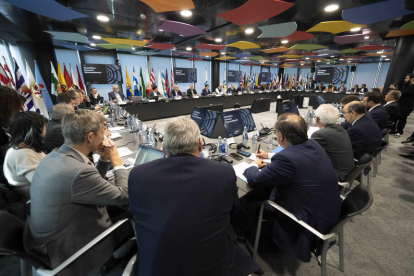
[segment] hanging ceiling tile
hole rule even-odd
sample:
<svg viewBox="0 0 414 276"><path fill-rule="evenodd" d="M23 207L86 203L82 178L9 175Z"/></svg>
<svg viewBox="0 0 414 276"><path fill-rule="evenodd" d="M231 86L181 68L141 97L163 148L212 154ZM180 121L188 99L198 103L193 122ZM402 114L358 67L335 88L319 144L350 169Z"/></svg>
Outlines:
<svg viewBox="0 0 414 276"><path fill-rule="evenodd" d="M365 40L365 35L363 34L358 34L354 35L350 35L340 36L336 36L333 41L336 43L341 44L347 44L361 42Z"/></svg>
<svg viewBox="0 0 414 276"><path fill-rule="evenodd" d="M222 45L208 44L202 43L204 44L200 44L194 47L194 48L201 49L217 50L221 50L225 48L226 46L227 45Z"/></svg>
<svg viewBox="0 0 414 276"><path fill-rule="evenodd" d="M203 30L195 26L188 24L180 22L175 21L165 20L158 28L158 30L162 29L161 30L173 33L176 33L183 36L192 36L205 34L207 33Z"/></svg>
<svg viewBox="0 0 414 276"><path fill-rule="evenodd" d="M276 47L278 48L264 49L260 51L267 53L271 53L284 52L289 50L289 48L285 47Z"/></svg>
<svg viewBox="0 0 414 276"><path fill-rule="evenodd" d="M414 29L408 29L406 30L393 30L387 33L386 37L396 37L400 36L413 35L414 33Z"/></svg>
<svg viewBox="0 0 414 276"><path fill-rule="evenodd" d="M199 52L199 55L202 56L210 57L214 57L218 56L218 53L216 52Z"/></svg>
<svg viewBox="0 0 414 276"><path fill-rule="evenodd" d="M312 50L328 48L327 46L315 44L296 44L289 49L292 50Z"/></svg>
<svg viewBox="0 0 414 276"><path fill-rule="evenodd" d="M257 38L266 38L281 37L285 37L290 35L296 31L297 27L297 23L295 22L288 22L284 23L274 24L270 25L257 27L262 31L262 34Z"/></svg>
<svg viewBox="0 0 414 276"><path fill-rule="evenodd" d="M81 51L87 51L98 50L98 49L90 47L83 45L76 45L72 44L70 45L58 45L69 49L71 49Z"/></svg>
<svg viewBox="0 0 414 276"><path fill-rule="evenodd" d="M195 9L195 7L192 0L176 0L172 1L158 0L141 0L141 2L143 2L152 8L156 13L174 11Z"/></svg>
<svg viewBox="0 0 414 276"><path fill-rule="evenodd" d="M353 28L361 27L360 28L365 27L365 25L351 23L346 21L328 21L326 22L321 22L306 31L307 32L328 32L334 34L350 31Z"/></svg>
<svg viewBox="0 0 414 276"><path fill-rule="evenodd" d="M217 60L230 60L235 59L237 58L226 56L222 56L224 57L214 58Z"/></svg>
<svg viewBox="0 0 414 276"><path fill-rule="evenodd" d="M241 49L247 49L260 48L260 46L254 43L245 41L240 41L227 45L227 47L233 47Z"/></svg>
<svg viewBox="0 0 414 276"><path fill-rule="evenodd" d="M130 39L112 38L103 38L101 39L109 43L114 44L132 45L133 46L141 47L147 44L147 42L146 41L142 41Z"/></svg>
<svg viewBox="0 0 414 276"><path fill-rule="evenodd" d="M85 43L88 41L88 38L85 36L78 33L72 32L63 32L47 31L43 31L52 35L53 39L58 40L62 40L74 42Z"/></svg>
<svg viewBox="0 0 414 276"><path fill-rule="evenodd" d="M154 49L161 50L165 50L169 49L174 48L175 44L165 43L152 43L151 45L147 46L144 47Z"/></svg>
<svg viewBox="0 0 414 276"><path fill-rule="evenodd" d="M378 51L388 49L393 49L393 47L377 45L367 45L363 46L354 48L355 49L363 51Z"/></svg>
<svg viewBox="0 0 414 276"><path fill-rule="evenodd" d="M95 45L106 49L131 49L132 51L132 46L130 45L114 44L97 44Z"/></svg>

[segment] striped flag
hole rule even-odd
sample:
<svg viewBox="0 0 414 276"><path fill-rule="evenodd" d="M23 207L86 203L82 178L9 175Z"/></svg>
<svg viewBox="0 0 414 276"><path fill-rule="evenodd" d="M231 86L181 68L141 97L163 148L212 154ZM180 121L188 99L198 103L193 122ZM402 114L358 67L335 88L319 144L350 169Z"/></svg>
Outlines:
<svg viewBox="0 0 414 276"><path fill-rule="evenodd" d="M141 96L141 94L138 87L138 80L137 80L134 67L133 68L133 83L134 95L137 96Z"/></svg>
<svg viewBox="0 0 414 276"><path fill-rule="evenodd" d="M205 81L204 85L205 87L208 83L208 80L207 67L205 70Z"/></svg>
<svg viewBox="0 0 414 276"><path fill-rule="evenodd" d="M170 94L170 89L168 77L168 71L166 68L166 73L165 77L166 83L166 89L168 97L170 97L171 93Z"/></svg>
<svg viewBox="0 0 414 276"><path fill-rule="evenodd" d="M66 82L66 83L68 90L71 87L73 87L73 84L69 74L66 68L65 63L64 66L64 78Z"/></svg>
<svg viewBox="0 0 414 276"><path fill-rule="evenodd" d="M165 75L163 71L163 68L161 71L161 78L163 90L164 96L166 97L168 96L166 86L166 79Z"/></svg>
<svg viewBox="0 0 414 276"><path fill-rule="evenodd" d="M142 93L143 98L147 98L146 91L145 93L146 89L145 84L142 72L142 68L140 66L140 85L141 89L140 90Z"/></svg>
<svg viewBox="0 0 414 276"><path fill-rule="evenodd" d="M154 71L152 67L151 72L150 81L153 87L156 83L156 81Z"/></svg>
<svg viewBox="0 0 414 276"><path fill-rule="evenodd" d="M174 74L173 73L173 69L171 69L171 88L175 85Z"/></svg>
<svg viewBox="0 0 414 276"><path fill-rule="evenodd" d="M35 62L35 73L36 83L38 84L39 88L44 104L45 105L48 112L50 111L50 110L53 106L54 105L51 99L50 95L43 79L41 75L36 61Z"/></svg>
<svg viewBox="0 0 414 276"><path fill-rule="evenodd" d="M226 70L224 70L224 74L223 85L224 92L228 91L227 90L226 79Z"/></svg>
<svg viewBox="0 0 414 276"><path fill-rule="evenodd" d="M76 64L77 71L78 81L80 89L85 90L82 79L80 73L78 66Z"/></svg>
<svg viewBox="0 0 414 276"><path fill-rule="evenodd" d="M23 96L27 99L26 100L23 106L23 111L28 111L34 109L34 104L32 95L30 90L26 83L24 78L15 59L13 58L15 65L16 85L16 90L18 94Z"/></svg>
<svg viewBox="0 0 414 276"><path fill-rule="evenodd" d="M158 81L157 88L158 86L158 91L161 95L166 96L164 95L163 82L161 76L160 69L158 72Z"/></svg>
<svg viewBox="0 0 414 276"><path fill-rule="evenodd" d="M16 90L16 85L14 80L13 75L9 67L8 66L7 62L5 57L3 56L4 61L4 65L3 67L7 77L8 78L11 85L11 89L12 88Z"/></svg>
<svg viewBox="0 0 414 276"><path fill-rule="evenodd" d="M244 87L245 82L244 81L244 72L242 74L241 83Z"/></svg>
<svg viewBox="0 0 414 276"><path fill-rule="evenodd" d="M9 87L11 86L10 82L2 65L0 63L0 84L5 86L9 86Z"/></svg>
<svg viewBox="0 0 414 276"><path fill-rule="evenodd" d="M71 65L70 63L71 78L73 85L76 85L79 89L79 84L77 80L73 70L72 69Z"/></svg>
<svg viewBox="0 0 414 276"><path fill-rule="evenodd" d="M48 110L47 109L42 98L41 92L36 82L33 74L27 61L25 59L26 67L26 75L28 80L29 86L29 88L31 92L31 96L33 100L34 106L34 111L43 115L44 117L49 118Z"/></svg>
<svg viewBox="0 0 414 276"><path fill-rule="evenodd" d="M56 96L60 93L62 93L61 86L59 82L58 77L55 70L52 62L50 62L51 64L51 94Z"/></svg>

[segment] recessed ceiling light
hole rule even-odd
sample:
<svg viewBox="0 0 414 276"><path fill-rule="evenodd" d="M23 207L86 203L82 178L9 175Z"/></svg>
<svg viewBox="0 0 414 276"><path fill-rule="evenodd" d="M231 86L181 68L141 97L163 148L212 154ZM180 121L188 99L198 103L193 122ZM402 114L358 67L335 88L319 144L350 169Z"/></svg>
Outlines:
<svg viewBox="0 0 414 276"><path fill-rule="evenodd" d="M381 54L385 51L382 50L380 51L378 51L377 54Z"/></svg>
<svg viewBox="0 0 414 276"><path fill-rule="evenodd" d="M329 56L332 58L335 56L333 55Z"/></svg>
<svg viewBox="0 0 414 276"><path fill-rule="evenodd" d="M247 34L251 34L255 31L254 30L253 28L249 28L245 30L245 33Z"/></svg>
<svg viewBox="0 0 414 276"><path fill-rule="evenodd" d="M387 58L386 57L385 61L389 61L391 59Z"/></svg>
<svg viewBox="0 0 414 276"><path fill-rule="evenodd" d="M222 39L221 38L217 38L216 37L215 42L222 42Z"/></svg>
<svg viewBox="0 0 414 276"><path fill-rule="evenodd" d="M132 50L135 50L137 48L133 47L132 46Z"/></svg>
<svg viewBox="0 0 414 276"><path fill-rule="evenodd" d="M109 17L108 17L104 15L98 15L97 18L98 20L104 22L108 22L109 21Z"/></svg>
<svg viewBox="0 0 414 276"><path fill-rule="evenodd" d="M345 59L338 59L343 61Z"/></svg>
<svg viewBox="0 0 414 276"><path fill-rule="evenodd" d="M369 36L365 36L364 39L369 39Z"/></svg>
<svg viewBox="0 0 414 276"><path fill-rule="evenodd" d="M349 63L352 61L347 61Z"/></svg>
<svg viewBox="0 0 414 276"><path fill-rule="evenodd" d="M90 43L90 46L96 46L96 44L94 43Z"/></svg>
<svg viewBox="0 0 414 276"><path fill-rule="evenodd" d="M159 31L163 32L164 30L163 29L159 29Z"/></svg>
<svg viewBox="0 0 414 276"><path fill-rule="evenodd" d="M192 48L191 47L187 47L186 50L188 51L192 51Z"/></svg>
<svg viewBox="0 0 414 276"><path fill-rule="evenodd" d="M92 38L97 40L101 39L101 36L95 35L93 35Z"/></svg>
<svg viewBox="0 0 414 276"><path fill-rule="evenodd" d="M141 19L145 19L148 17L143 13L141 13L140 16Z"/></svg>
<svg viewBox="0 0 414 276"><path fill-rule="evenodd" d="M338 9L340 7L336 4L334 4L326 6L324 10L327 12L332 12Z"/></svg>
<svg viewBox="0 0 414 276"><path fill-rule="evenodd" d="M385 55L381 55L382 58L385 58L387 56Z"/></svg>
<svg viewBox="0 0 414 276"><path fill-rule="evenodd" d="M192 12L188 10L182 10L180 14L185 17L190 17L192 14Z"/></svg>
<svg viewBox="0 0 414 276"><path fill-rule="evenodd" d="M282 44L286 44L290 41L286 40L282 40L281 42Z"/></svg>
<svg viewBox="0 0 414 276"><path fill-rule="evenodd" d="M311 58L308 57L304 59L308 60Z"/></svg>
<svg viewBox="0 0 414 276"><path fill-rule="evenodd" d="M221 55L225 55L226 53L225 52L221 52Z"/></svg>
<svg viewBox="0 0 414 276"><path fill-rule="evenodd" d="M353 28L349 31L353 32L357 32L361 30L361 28L359 27L355 27L357 28Z"/></svg>

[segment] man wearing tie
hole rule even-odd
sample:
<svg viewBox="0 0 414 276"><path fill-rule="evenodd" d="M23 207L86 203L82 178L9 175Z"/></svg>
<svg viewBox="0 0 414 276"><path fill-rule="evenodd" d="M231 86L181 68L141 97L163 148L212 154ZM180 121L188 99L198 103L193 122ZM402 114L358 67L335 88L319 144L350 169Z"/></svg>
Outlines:
<svg viewBox="0 0 414 276"><path fill-rule="evenodd" d="M202 96L212 95L210 94L212 94L210 90L209 91L209 86L207 83L205 86L205 89L202 90Z"/></svg>
<svg viewBox="0 0 414 276"><path fill-rule="evenodd" d="M174 85L174 89L172 90L171 91L171 97L174 98L178 96L180 96L181 98L182 95L180 90L179 89L178 85Z"/></svg>
<svg viewBox="0 0 414 276"><path fill-rule="evenodd" d="M187 97L189 98L193 98L193 95L197 95L197 94L196 90L195 90L193 85L191 84L189 89L187 91Z"/></svg>
<svg viewBox="0 0 414 276"><path fill-rule="evenodd" d="M121 90L120 92L119 89L118 84L117 86L116 84L112 86L113 91L108 93L109 100L113 100L115 102L125 101L126 99L126 98Z"/></svg>

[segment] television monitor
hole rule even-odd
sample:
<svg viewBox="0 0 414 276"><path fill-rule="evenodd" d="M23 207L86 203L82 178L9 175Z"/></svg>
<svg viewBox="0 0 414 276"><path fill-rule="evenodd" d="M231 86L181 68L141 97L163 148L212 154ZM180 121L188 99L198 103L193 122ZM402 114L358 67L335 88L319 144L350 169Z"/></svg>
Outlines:
<svg viewBox="0 0 414 276"><path fill-rule="evenodd" d="M160 150L150 147L140 144L135 158L134 166L140 165L146 163L159 159L164 158L164 153Z"/></svg>
<svg viewBox="0 0 414 276"><path fill-rule="evenodd" d="M82 68L85 84L121 84L123 83L121 70L121 66L117 64L83 64Z"/></svg>
<svg viewBox="0 0 414 276"><path fill-rule="evenodd" d="M195 107L191 115L191 119L195 121L199 127L201 135L208 136L206 137L211 137L213 133L214 128L216 124L220 113L214 111L201 108Z"/></svg>
<svg viewBox="0 0 414 276"><path fill-rule="evenodd" d="M316 97L316 98L318 105L318 106L326 103L323 97L319 96Z"/></svg>
<svg viewBox="0 0 414 276"><path fill-rule="evenodd" d="M299 115L299 111L297 106L295 102L295 101L288 100L284 100L282 103L282 112L278 114L281 115L279 114L290 113L295 113Z"/></svg>
<svg viewBox="0 0 414 276"><path fill-rule="evenodd" d="M234 137L242 134L245 126L246 127L248 132L253 131L256 126L255 125L253 118L251 114L250 109L246 108L247 109L241 109L230 111L224 112L223 114L224 126L227 132L227 136L230 137Z"/></svg>

